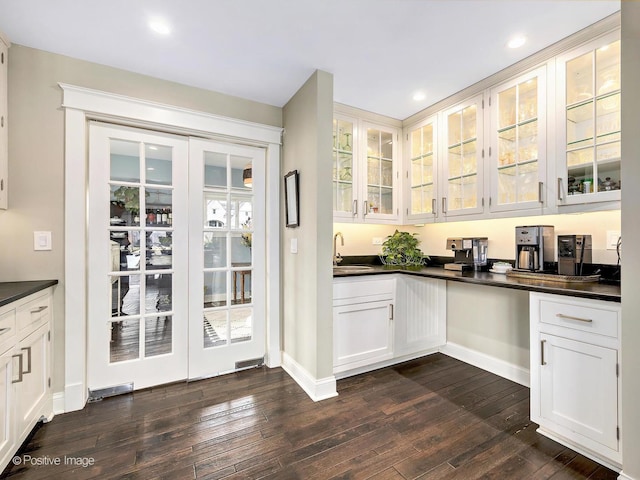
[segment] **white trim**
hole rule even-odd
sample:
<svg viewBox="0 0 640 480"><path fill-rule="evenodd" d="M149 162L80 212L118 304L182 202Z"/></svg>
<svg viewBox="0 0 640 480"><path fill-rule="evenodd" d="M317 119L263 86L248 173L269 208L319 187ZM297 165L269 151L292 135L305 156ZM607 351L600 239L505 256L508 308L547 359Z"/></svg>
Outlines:
<svg viewBox="0 0 640 480"><path fill-rule="evenodd" d="M64 412L83 409L87 400L86 328L87 308L87 227L87 154L88 150L87 121L92 118L118 124L149 128L187 135L195 135L268 148L267 180L270 190L268 201L279 202L268 217L269 244L268 249L270 263L267 278L270 287L267 318L269 333L267 348L269 366L277 366L280 349L281 307L280 303L279 194L281 128L207 113L60 83L63 94L63 105L65 112L65 270L64 276L65 296L65 365L64 394L59 401L64 401Z"/></svg>
<svg viewBox="0 0 640 480"><path fill-rule="evenodd" d="M522 367L454 343L449 342L440 348L440 352L469 364L490 372L517 383L526 387L530 387L530 370Z"/></svg>
<svg viewBox="0 0 640 480"><path fill-rule="evenodd" d="M282 367L289 375L307 394L311 399L315 402L330 398L338 395L337 390L336 380L335 376L326 377L322 379L317 379L306 370L303 366L298 363L289 355L285 351L282 354Z"/></svg>
<svg viewBox="0 0 640 480"><path fill-rule="evenodd" d="M619 472L621 467L620 464L614 463L609 459L595 453L578 443L571 441L556 433L548 430L543 427L538 427L536 432L575 451L580 454L614 471Z"/></svg>
<svg viewBox="0 0 640 480"><path fill-rule="evenodd" d="M400 357L395 357L392 359L365 366L334 373L337 380L384 368L396 365L401 363L406 362L437 353L440 351L439 347L434 347L434 348L419 352L419 353L408 354Z"/></svg>
<svg viewBox="0 0 640 480"><path fill-rule="evenodd" d="M225 136L230 138L247 139L264 143L280 144L282 128L260 124L150 101L71 85L58 83L63 92L62 108L72 108L99 115L115 116L127 120L135 120L138 125L142 122L146 122L151 125L166 125L173 131L182 129L191 134L198 132Z"/></svg>
<svg viewBox="0 0 640 480"><path fill-rule="evenodd" d="M637 480L633 477L631 477L627 475L622 471L621 471L618 477L618 480Z"/></svg>
<svg viewBox="0 0 640 480"><path fill-rule="evenodd" d="M65 413L65 392L57 392L53 394L53 414L56 415L60 414Z"/></svg>

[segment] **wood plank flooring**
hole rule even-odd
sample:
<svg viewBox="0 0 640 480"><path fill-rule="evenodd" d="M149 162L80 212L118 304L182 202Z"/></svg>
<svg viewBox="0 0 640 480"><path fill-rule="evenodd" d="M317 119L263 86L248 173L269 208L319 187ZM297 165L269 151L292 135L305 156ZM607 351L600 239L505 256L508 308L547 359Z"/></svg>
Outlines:
<svg viewBox="0 0 640 480"><path fill-rule="evenodd" d="M315 404L282 369L259 368L202 381L158 387L89 404L83 411L56 416L53 421L39 428L18 455L22 464L8 467L2 476L13 480L63 478L67 480L95 478L112 479L372 479L379 480L432 479L575 479L614 480L618 474L534 432L537 426L529 421L529 389L439 353L417 360L338 381L339 396ZM39 462L60 460L60 465L30 465ZM71 463L92 463L85 467Z"/></svg>

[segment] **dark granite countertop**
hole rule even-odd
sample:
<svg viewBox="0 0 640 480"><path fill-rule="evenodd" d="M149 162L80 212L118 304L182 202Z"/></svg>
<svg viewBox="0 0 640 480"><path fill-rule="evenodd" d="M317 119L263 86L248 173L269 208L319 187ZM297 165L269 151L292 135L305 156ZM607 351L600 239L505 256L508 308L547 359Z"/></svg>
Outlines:
<svg viewBox="0 0 640 480"><path fill-rule="evenodd" d="M369 270L362 272L346 272L334 273L334 278L369 275L375 275L400 273L408 275L419 276L482 285L508 288L577 297L617 302L621 302L621 291L620 284L603 282L575 283L568 283L534 279L512 277L502 274L496 274L488 272L482 272L468 271L462 272L446 270L441 266L431 267L424 267L419 270L412 270L386 267L379 265L371 265Z"/></svg>
<svg viewBox="0 0 640 480"><path fill-rule="evenodd" d="M36 281L27 281L5 282L0 282L0 306L3 306L13 302L54 285L58 284L58 280L40 280Z"/></svg>

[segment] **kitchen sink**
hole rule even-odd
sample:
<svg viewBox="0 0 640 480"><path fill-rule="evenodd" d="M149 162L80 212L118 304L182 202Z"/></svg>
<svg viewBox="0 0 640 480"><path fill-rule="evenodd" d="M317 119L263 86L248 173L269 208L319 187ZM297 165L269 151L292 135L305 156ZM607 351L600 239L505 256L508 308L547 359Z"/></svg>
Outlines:
<svg viewBox="0 0 640 480"><path fill-rule="evenodd" d="M333 273L362 273L372 271L374 267L367 265L340 265L336 266L333 266Z"/></svg>

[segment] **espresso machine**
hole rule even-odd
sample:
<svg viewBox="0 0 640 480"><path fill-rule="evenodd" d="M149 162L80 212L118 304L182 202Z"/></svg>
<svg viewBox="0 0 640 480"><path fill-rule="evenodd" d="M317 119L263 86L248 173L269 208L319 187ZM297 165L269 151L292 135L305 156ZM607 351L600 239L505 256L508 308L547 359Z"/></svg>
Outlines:
<svg viewBox="0 0 640 480"><path fill-rule="evenodd" d="M515 258L516 262L515 269L520 270L534 272L542 272L551 270L550 266L554 260L554 239L555 241L554 227L547 225L540 225L538 226L517 226L515 230L516 256Z"/></svg>
<svg viewBox="0 0 640 480"><path fill-rule="evenodd" d="M577 276L582 275L583 267L584 263L592 263L592 242L591 235L558 235L558 273L562 275Z"/></svg>
<svg viewBox="0 0 640 480"><path fill-rule="evenodd" d="M445 264L444 269L451 270L462 271L471 269L480 270L487 265L488 237L472 237L470 238L448 238L447 241L446 249L454 251L454 262Z"/></svg>

